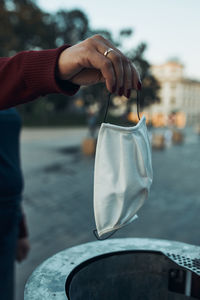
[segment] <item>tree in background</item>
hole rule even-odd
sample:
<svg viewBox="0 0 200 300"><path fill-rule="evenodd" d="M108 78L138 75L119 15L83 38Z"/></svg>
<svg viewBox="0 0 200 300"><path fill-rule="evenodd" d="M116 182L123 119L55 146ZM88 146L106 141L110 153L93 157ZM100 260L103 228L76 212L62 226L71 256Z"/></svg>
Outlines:
<svg viewBox="0 0 200 300"><path fill-rule="evenodd" d="M1 21L0 34L0 40L1 44L0 53L1 56L9 56L14 54L19 51L26 50L34 50L54 48L64 44L74 44L98 32L117 46L122 48L124 43L125 38L129 38L132 34L132 29L124 29L120 31L118 38L114 39L110 31L106 29L94 30L90 27L88 19L85 13L79 10L61 10L53 14L48 13L40 9L34 0L0 0L0 17ZM71 97L60 95L50 95L45 97L49 101L36 101L18 107L23 116L30 118L34 116L39 120L39 116L48 122L48 117L51 113L55 116L61 112L66 113L70 108L72 101ZM142 75L143 87L141 94L142 103L144 106L149 105L154 102L158 101L157 92L159 88L158 84L154 77L150 74L150 64L145 60L144 55L146 48L146 44L141 44L135 49L130 50L127 54L129 58L133 61L140 70ZM102 84L81 89L81 94L83 98L86 109L92 103L100 103L100 112L102 103L103 105L107 99L107 93L104 84ZM129 102L128 107L134 100L134 93L132 98Z"/></svg>
<svg viewBox="0 0 200 300"><path fill-rule="evenodd" d="M127 52L123 47L125 39L131 37L134 31L130 28L126 28L121 30L118 35L117 39L115 40L110 32L106 30L98 30L98 33L102 34L106 38L107 38L116 46L123 50L124 53L126 53L127 57L134 63L138 70L140 74L142 82L142 89L140 93L140 105L141 109L159 101L158 92L160 88L159 83L151 73L150 68L151 67L149 63L145 58L145 52L148 46L144 43L139 44L136 49L134 48ZM100 115L102 115L103 107L107 101L108 97L108 93L104 85L100 84L94 86L88 87L83 90L83 97L85 100L85 104L87 107L91 103L99 102L101 103L99 111ZM126 109L122 117L127 120L127 116L131 109L132 104L136 102L137 93L132 92L131 97L126 103ZM112 107L112 101L111 104Z"/></svg>
<svg viewBox="0 0 200 300"><path fill-rule="evenodd" d="M0 34L0 40L1 44L0 53L1 56L9 56L13 55L17 52L24 50L35 50L55 48L65 43L68 44L74 44L89 36L89 29L88 20L85 14L79 10L65 11L59 11L54 14L50 14L43 11L36 5L35 1L29 0L0 0L0 17L1 21ZM67 111L72 100L72 98L65 95L50 95L45 97L47 101L35 101L18 107L21 113L25 118L25 122L31 115L43 117L51 112L63 112ZM49 117L45 116L46 120Z"/></svg>
<svg viewBox="0 0 200 300"><path fill-rule="evenodd" d="M40 10L40 9L33 1L27 0L3 0L0 8L1 20L0 35L1 41L2 48L1 46L0 54L1 56L12 55L19 51L25 50L36 49L50 48L55 47L55 36L56 36L54 24L50 21L50 15Z"/></svg>
<svg viewBox="0 0 200 300"><path fill-rule="evenodd" d="M160 88L158 81L155 78L151 73L150 68L151 67L149 63L145 58L144 55L147 48L147 45L144 43L139 44L136 49L133 49L128 52L127 55L131 61L135 64L140 74L142 82L142 89L140 93L141 94L140 99L140 101L141 107L145 107L157 102L159 102L158 92ZM130 99L134 102L135 98L136 97L134 97Z"/></svg>

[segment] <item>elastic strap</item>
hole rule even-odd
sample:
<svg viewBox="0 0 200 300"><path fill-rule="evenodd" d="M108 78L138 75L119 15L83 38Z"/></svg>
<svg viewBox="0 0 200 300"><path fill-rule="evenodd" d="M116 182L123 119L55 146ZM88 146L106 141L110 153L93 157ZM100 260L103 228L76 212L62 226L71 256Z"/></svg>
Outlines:
<svg viewBox="0 0 200 300"><path fill-rule="evenodd" d="M140 119L140 93L138 89L137 91L137 114L139 121Z"/></svg>
<svg viewBox="0 0 200 300"><path fill-rule="evenodd" d="M106 122L108 111L109 106L110 102L110 99L112 94L110 92L108 95L108 99L105 112L104 116L103 123L107 123ZM137 103L137 112L138 120L140 120L140 93L141 92L137 91L137 101L136 99Z"/></svg>
<svg viewBox="0 0 200 300"><path fill-rule="evenodd" d="M105 112L104 116L103 123L106 123L106 120L109 106L110 102L110 99L112 94L110 92L108 95L108 99Z"/></svg>
<svg viewBox="0 0 200 300"><path fill-rule="evenodd" d="M115 230L109 235L104 238L100 238L98 234L97 229L96 229L92 231L94 232L93 233L96 238L101 241L101 240L105 240L109 238L114 235L117 231L118 230Z"/></svg>

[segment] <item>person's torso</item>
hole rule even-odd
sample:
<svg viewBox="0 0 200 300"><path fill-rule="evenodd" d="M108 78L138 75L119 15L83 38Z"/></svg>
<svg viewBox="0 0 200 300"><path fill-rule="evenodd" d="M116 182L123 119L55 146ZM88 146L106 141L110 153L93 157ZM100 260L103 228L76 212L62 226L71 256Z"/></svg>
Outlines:
<svg viewBox="0 0 200 300"><path fill-rule="evenodd" d="M14 197L20 195L22 191L23 187L23 178L21 170L20 161L20 146L19 141L20 137L21 121L20 117L16 110L12 108L13 109L8 109L0 112L0 201L5 199L7 197Z"/></svg>

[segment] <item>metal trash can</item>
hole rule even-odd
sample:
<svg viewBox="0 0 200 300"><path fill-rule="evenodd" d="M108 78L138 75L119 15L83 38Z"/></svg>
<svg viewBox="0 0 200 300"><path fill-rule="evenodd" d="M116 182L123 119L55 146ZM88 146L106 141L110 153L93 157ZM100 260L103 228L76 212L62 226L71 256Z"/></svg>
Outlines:
<svg viewBox="0 0 200 300"><path fill-rule="evenodd" d="M65 250L55 255L47 260L36 269L26 284L24 298L26 300L36 300L40 299L45 300L105 300L167 300L200 299L200 247L173 241L153 239L127 238L125 239L112 239L104 241L98 241L85 244Z"/></svg>

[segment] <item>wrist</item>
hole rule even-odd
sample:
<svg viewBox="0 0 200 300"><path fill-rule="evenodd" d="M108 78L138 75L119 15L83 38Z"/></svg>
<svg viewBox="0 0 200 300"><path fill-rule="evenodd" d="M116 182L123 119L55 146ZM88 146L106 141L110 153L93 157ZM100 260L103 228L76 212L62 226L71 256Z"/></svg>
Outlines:
<svg viewBox="0 0 200 300"><path fill-rule="evenodd" d="M83 68L80 64L79 62L80 58L80 50L76 47L77 45L73 46L72 46L65 49L61 52L58 58L57 67L57 76L59 79L60 80L66 80L70 81L74 76L80 72Z"/></svg>

